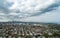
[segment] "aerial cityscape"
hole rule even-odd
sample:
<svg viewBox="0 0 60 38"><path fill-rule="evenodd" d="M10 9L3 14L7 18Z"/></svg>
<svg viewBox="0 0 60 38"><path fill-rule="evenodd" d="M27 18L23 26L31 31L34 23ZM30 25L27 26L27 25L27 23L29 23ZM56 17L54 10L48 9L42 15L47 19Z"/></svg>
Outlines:
<svg viewBox="0 0 60 38"><path fill-rule="evenodd" d="M23 23L10 22L4 22L0 23L0 38L60 38L60 24L48 23L35 23L31 22L33 23L29 22L24 23L22 22Z"/></svg>
<svg viewBox="0 0 60 38"><path fill-rule="evenodd" d="M60 0L0 0L0 38L60 38Z"/></svg>

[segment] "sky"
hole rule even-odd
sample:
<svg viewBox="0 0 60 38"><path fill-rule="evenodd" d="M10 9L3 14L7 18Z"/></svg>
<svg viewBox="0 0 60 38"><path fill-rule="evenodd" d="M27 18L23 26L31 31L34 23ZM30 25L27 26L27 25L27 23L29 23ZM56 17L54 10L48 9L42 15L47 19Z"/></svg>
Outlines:
<svg viewBox="0 0 60 38"><path fill-rule="evenodd" d="M50 23L48 22L53 23L60 23L60 0L0 0L0 22L14 21L22 21L26 22L24 21L29 22L46 22Z"/></svg>

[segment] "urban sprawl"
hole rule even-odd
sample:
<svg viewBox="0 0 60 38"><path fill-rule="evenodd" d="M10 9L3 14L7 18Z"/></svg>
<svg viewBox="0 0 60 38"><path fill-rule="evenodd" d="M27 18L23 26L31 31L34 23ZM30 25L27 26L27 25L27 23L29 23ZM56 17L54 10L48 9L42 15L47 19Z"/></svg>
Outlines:
<svg viewBox="0 0 60 38"><path fill-rule="evenodd" d="M0 38L60 38L60 24L47 23L0 23Z"/></svg>

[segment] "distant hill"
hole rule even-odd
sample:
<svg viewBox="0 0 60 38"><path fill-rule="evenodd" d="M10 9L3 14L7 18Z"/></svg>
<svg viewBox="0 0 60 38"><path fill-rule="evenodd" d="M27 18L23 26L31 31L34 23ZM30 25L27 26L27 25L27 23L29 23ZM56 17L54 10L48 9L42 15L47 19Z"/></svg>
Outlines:
<svg viewBox="0 0 60 38"><path fill-rule="evenodd" d="M39 22L28 22L16 21L9 21L7 22L0 22L1 23L24 23L35 24L58 24L56 23L51 23Z"/></svg>

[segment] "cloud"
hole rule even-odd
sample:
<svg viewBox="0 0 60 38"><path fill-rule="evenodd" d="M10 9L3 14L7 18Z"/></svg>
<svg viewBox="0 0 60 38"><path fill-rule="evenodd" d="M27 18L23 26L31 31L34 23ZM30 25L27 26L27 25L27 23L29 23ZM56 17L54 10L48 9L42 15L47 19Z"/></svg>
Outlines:
<svg viewBox="0 0 60 38"><path fill-rule="evenodd" d="M18 13L18 12L24 15L21 16L25 15L24 16L26 17L39 15L50 11L55 10L59 5L60 7L60 1L58 0L36 0L38 1L34 0L20 0L13 2L15 3L12 7L8 8L13 11L10 12L14 12Z"/></svg>
<svg viewBox="0 0 60 38"><path fill-rule="evenodd" d="M21 21L33 22L39 22L52 23L60 23L60 7L57 8L57 9L46 13L38 16L35 16L26 18L23 20Z"/></svg>
<svg viewBox="0 0 60 38"><path fill-rule="evenodd" d="M40 16L42 15L40 14L50 13L52 14L54 12L51 13L51 11L56 10L60 5L60 0L17 0L19 1L15 0L1 0L0 3L0 15L1 17L0 18L3 17L4 17L13 21L13 20L17 21L18 20L24 19L29 17ZM5 18L1 18L3 19ZM46 17L47 17L47 16L46 15ZM44 16L44 18L45 18L45 17Z"/></svg>
<svg viewBox="0 0 60 38"><path fill-rule="evenodd" d="M13 3L11 1L11 3L6 0L0 0L0 12L3 13L9 13L9 9L7 8L11 7Z"/></svg>

